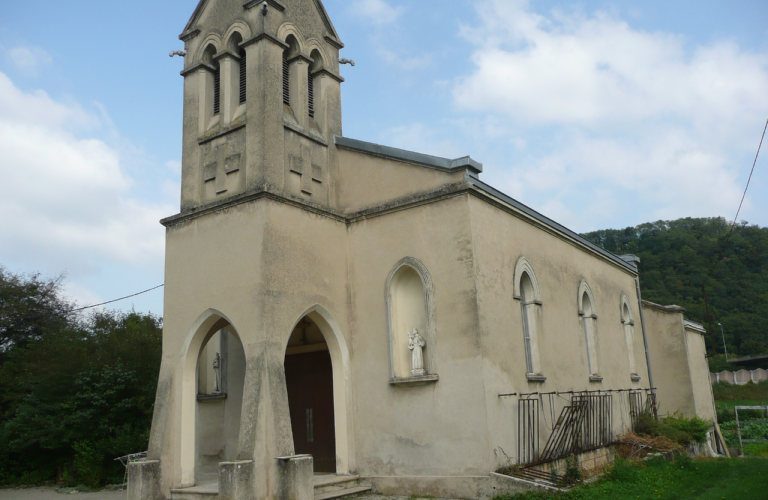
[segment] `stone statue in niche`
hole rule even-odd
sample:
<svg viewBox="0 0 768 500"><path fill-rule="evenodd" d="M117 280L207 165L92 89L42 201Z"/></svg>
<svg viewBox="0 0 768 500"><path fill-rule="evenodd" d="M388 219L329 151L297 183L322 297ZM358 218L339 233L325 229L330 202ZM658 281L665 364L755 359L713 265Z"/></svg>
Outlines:
<svg viewBox="0 0 768 500"><path fill-rule="evenodd" d="M414 329L412 333L409 334L409 342L408 346L412 353L412 368L411 372L413 376L423 376L427 374L424 368L423 353L423 348L425 347L426 343L425 339L419 334L417 329Z"/></svg>
<svg viewBox="0 0 768 500"><path fill-rule="evenodd" d="M215 376L215 380L214 393L220 393L221 381L221 358L219 353L216 353L213 362L213 369Z"/></svg>

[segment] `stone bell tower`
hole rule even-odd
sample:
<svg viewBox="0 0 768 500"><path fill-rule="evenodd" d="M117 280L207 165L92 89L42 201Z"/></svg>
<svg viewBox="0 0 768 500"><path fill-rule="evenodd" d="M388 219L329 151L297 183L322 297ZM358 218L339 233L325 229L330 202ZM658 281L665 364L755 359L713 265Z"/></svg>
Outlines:
<svg viewBox="0 0 768 500"><path fill-rule="evenodd" d="M284 369L285 345L293 330L275 323L289 320L279 314L288 294L277 290L297 263L311 261L312 254L285 259L290 250L278 247L314 212L333 212L338 164L334 137L341 135L339 51L343 46L320 0L201 0L180 37L185 46L181 212L160 222L167 227L163 357L147 458L129 466L128 497L132 500L158 500L167 498L270 499L312 499L313 489L313 457L295 454ZM220 340L220 372L228 373L228 390L211 395L201 393L200 362L213 337L225 330L234 354L228 363ZM320 236L342 232L344 226L328 217L305 228ZM334 275L330 265L321 266L323 278ZM329 289L324 280L317 289ZM302 277L315 279L310 271Z"/></svg>
<svg viewBox="0 0 768 500"><path fill-rule="evenodd" d="M180 38L185 42L183 146L181 212L195 211L268 193L327 208L333 197L334 135L341 135L341 117L339 51L343 46L320 0L201 0Z"/></svg>

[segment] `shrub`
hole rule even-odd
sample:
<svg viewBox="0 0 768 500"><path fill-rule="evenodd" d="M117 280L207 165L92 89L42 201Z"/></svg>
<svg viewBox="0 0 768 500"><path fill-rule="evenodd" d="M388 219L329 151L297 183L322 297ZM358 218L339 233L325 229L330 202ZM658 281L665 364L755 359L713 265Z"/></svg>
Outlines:
<svg viewBox="0 0 768 500"><path fill-rule="evenodd" d="M652 415L646 414L642 414L639 418L634 431L639 434L643 434L653 436L662 436L674 442L682 444L686 444L694 441L690 434L684 431L668 425L655 419Z"/></svg>
<svg viewBox="0 0 768 500"><path fill-rule="evenodd" d="M684 417L681 415L676 413L663 419L663 423L668 426L686 433L697 443L702 443L706 442L707 433L712 424L696 416L689 418Z"/></svg>

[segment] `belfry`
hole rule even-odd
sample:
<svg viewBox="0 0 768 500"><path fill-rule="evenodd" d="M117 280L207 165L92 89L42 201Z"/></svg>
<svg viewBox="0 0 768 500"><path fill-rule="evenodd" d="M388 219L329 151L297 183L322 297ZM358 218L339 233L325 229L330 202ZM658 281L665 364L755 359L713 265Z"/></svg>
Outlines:
<svg viewBox="0 0 768 500"><path fill-rule="evenodd" d="M468 156L451 160L347 138L342 134L340 52L344 46L321 0L201 0L180 37L185 44L182 174L180 212L161 221L166 228L165 293L163 355L147 459L129 464L129 500L326 499L372 490L387 494L480 498L531 487L525 479L500 478L492 472L505 464L556 469L562 456L604 449L643 411L674 411L714 419L701 326L683 320L682 310L641 301L636 256L616 256L481 181L482 165ZM568 413L581 415L596 427L587 429L580 423L553 430L549 417ZM557 432L582 436L557 448Z"/></svg>

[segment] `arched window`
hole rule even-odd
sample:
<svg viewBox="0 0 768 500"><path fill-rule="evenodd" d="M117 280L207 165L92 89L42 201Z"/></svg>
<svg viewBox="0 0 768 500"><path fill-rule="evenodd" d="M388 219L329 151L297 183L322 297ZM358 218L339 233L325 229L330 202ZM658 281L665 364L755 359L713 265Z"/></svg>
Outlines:
<svg viewBox="0 0 768 500"><path fill-rule="evenodd" d="M537 279L532 266L526 258L522 257L517 263L515 269L514 298L520 301L526 370L528 379L532 381L544 381L540 365L539 346L539 332L541 321L541 309L542 305L540 292Z"/></svg>
<svg viewBox="0 0 768 500"><path fill-rule="evenodd" d="M295 36L291 34L287 36L285 42L289 47L283 51L282 73L283 103L289 106L291 105L291 64L290 59L295 55L300 53L298 42Z"/></svg>
<svg viewBox="0 0 768 500"><path fill-rule="evenodd" d="M436 339L434 322L433 289L431 278L425 266L416 259L405 257L395 266L388 277L386 285L386 302L387 308L390 363L390 382L394 384L412 381L437 381ZM417 366L420 361L422 366Z"/></svg>
<svg viewBox="0 0 768 500"><path fill-rule="evenodd" d="M206 48L204 54L204 62L214 68L212 76L212 84L211 88L212 94L209 94L211 98L213 115L219 115L221 104L221 75L219 62L213 58L217 52L217 48L212 44L209 44Z"/></svg>
<svg viewBox="0 0 768 500"><path fill-rule="evenodd" d="M239 68L237 74L232 74L233 82L238 81L238 104L242 104L246 102L247 71L246 53L245 49L240 47L240 45L243 41L243 37L240 32L234 31L229 39L228 46L232 54L236 54L239 60L238 63ZM234 80L237 76L238 80Z"/></svg>
<svg viewBox="0 0 768 500"><path fill-rule="evenodd" d="M627 349L629 364L630 376L633 381L640 381L640 376L638 375L635 348L634 322L628 299L626 295L622 295L621 300L621 318Z"/></svg>
<svg viewBox="0 0 768 500"><path fill-rule="evenodd" d="M320 53L316 48L310 53L311 62L308 67L308 114L310 118L315 118L315 78L314 73L324 67L324 62Z"/></svg>
<svg viewBox="0 0 768 500"><path fill-rule="evenodd" d="M590 375L590 380L597 381L603 380L599 374L599 370L597 340L597 316L595 310L595 304L592 292L586 281L582 281L579 287L579 312L587 346L587 352Z"/></svg>
<svg viewBox="0 0 768 500"><path fill-rule="evenodd" d="M240 49L239 54L240 58L239 77L239 104L245 104L247 97L247 62L245 49Z"/></svg>

